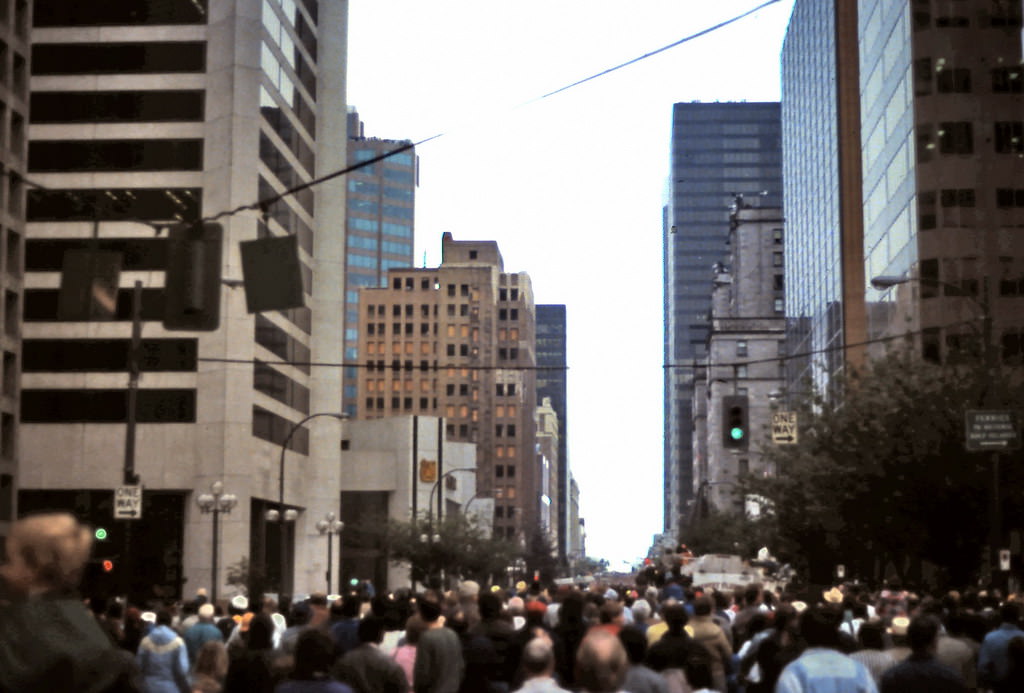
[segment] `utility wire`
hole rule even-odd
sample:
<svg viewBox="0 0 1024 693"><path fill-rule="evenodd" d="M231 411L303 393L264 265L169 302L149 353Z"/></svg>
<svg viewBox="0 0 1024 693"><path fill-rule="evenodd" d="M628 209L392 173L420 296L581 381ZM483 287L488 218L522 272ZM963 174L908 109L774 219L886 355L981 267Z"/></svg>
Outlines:
<svg viewBox="0 0 1024 693"><path fill-rule="evenodd" d="M271 206L284 198L381 161L444 136L446 132L441 132L415 142L409 142L375 157L329 173L301 184L292 187L272 196L198 219L195 223L212 222L247 211L260 211L263 215L267 215ZM741 20L780 0L768 0L754 8L657 49L610 68L604 70L522 103L511 110L540 101L621 69L723 28ZM124 219L128 221L136 221L151 226L159 235L166 226L139 219ZM43 190L50 189L19 174L19 178L31 186Z"/></svg>

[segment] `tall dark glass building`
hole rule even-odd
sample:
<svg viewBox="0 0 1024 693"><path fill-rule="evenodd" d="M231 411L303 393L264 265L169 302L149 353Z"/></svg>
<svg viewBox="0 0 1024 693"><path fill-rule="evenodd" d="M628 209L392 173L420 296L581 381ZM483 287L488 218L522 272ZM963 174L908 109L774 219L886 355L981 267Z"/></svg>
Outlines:
<svg viewBox="0 0 1024 693"><path fill-rule="evenodd" d="M862 195L861 186L860 113L857 44L857 0L796 1L782 51L782 108L786 217L786 262L788 314L786 376L788 392L796 397L812 382L824 389L851 359L856 360L860 354L845 347L865 341Z"/></svg>
<svg viewBox="0 0 1024 693"><path fill-rule="evenodd" d="M712 266L726 257L730 206L736 193L742 194L750 205L782 207L782 188L780 105L776 103L726 103L676 103L673 110L670 197L663 217L665 362L664 459L664 528L669 532L679 529L686 516L687 502L693 498L692 363L704 356L711 294Z"/></svg>
<svg viewBox="0 0 1024 693"><path fill-rule="evenodd" d="M557 415L559 425L556 503L558 528L557 537L559 559L566 559L569 530L568 502L569 472L567 453L567 427L566 408L567 404L566 305L536 305L536 316L537 402L541 403L545 397L550 398L551 404Z"/></svg>

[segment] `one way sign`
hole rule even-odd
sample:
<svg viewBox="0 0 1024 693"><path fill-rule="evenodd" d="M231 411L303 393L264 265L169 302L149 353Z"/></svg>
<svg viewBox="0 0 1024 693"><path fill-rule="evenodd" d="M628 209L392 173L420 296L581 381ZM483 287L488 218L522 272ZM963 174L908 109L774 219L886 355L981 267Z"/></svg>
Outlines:
<svg viewBox="0 0 1024 693"><path fill-rule="evenodd" d="M776 444L796 444L798 439L797 412L784 411L782 412L774 412L772 415L772 442Z"/></svg>
<svg viewBox="0 0 1024 693"><path fill-rule="evenodd" d="M114 519L140 519L142 514L142 486L123 486L115 488L114 507Z"/></svg>

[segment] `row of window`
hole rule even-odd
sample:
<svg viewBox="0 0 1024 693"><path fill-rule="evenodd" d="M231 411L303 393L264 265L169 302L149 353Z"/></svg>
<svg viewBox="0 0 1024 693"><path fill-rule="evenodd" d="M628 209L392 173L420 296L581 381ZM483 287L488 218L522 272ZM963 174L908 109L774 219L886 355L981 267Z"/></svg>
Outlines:
<svg viewBox="0 0 1024 693"><path fill-rule="evenodd" d="M915 95L924 96L932 94L933 90L937 93L969 93L973 90L971 69L946 66L943 59L934 62L939 63L934 66L932 58L922 58L915 61ZM1021 66L991 68L989 71L991 91L995 93L1021 93L1024 89Z"/></svg>
<svg viewBox="0 0 1024 693"><path fill-rule="evenodd" d="M260 88L261 108L261 115L265 121L283 141L296 157L309 174L315 173L315 155L313 150L287 114L285 109L281 108L262 84ZM308 130L306 135L312 137Z"/></svg>
<svg viewBox="0 0 1024 693"><path fill-rule="evenodd" d="M96 172L135 171L201 171L203 166L202 139L162 139L158 140L37 140L29 143L28 168L34 172Z"/></svg>
<svg viewBox="0 0 1024 693"><path fill-rule="evenodd" d="M937 149L942 154L971 154L975 152L974 137L974 124L969 121L941 122L936 132L938 141L936 144L932 124L922 124L918 126L918 160L922 162L930 160L932 152ZM993 145L995 153L1016 154L1024 153L1024 121L998 121L993 124Z"/></svg>
<svg viewBox="0 0 1024 693"><path fill-rule="evenodd" d="M206 70L205 41L177 41L173 42L133 42L93 44L89 43L35 43L32 47L32 75L136 74L185 73L202 73ZM19 63L15 59L15 70Z"/></svg>
<svg viewBox="0 0 1024 693"><path fill-rule="evenodd" d="M969 28L972 24L970 17L966 15L956 14L949 14L955 11L956 4L946 4L942 9L947 13L933 15L928 9L915 8L913 15L914 31L928 30L934 24L934 28ZM1000 0L992 0L987 11L980 13L976 20L977 26L1004 29L1008 27L1021 27L1021 13L1020 6Z"/></svg>
<svg viewBox="0 0 1024 693"><path fill-rule="evenodd" d="M288 233L298 235L300 247L312 253L312 229L306 222L290 205L290 201L294 200L299 206L306 210L312 210L314 206L314 193L311 188L307 188L293 192L286 197L282 198L275 187L261 175L258 178L258 193L260 201L271 201L264 207L269 210L269 216L273 219Z"/></svg>
<svg viewBox="0 0 1024 693"><path fill-rule="evenodd" d="M21 392L21 422L26 423L121 423L127 421L128 409L128 391L123 389L56 390L38 389L26 389ZM136 422L141 423L196 423L196 391L192 389L144 389L137 390L136 409Z"/></svg>
<svg viewBox="0 0 1024 693"><path fill-rule="evenodd" d="M259 360L254 362L253 389L272 398L301 413L309 414L310 392L308 388Z"/></svg>
<svg viewBox="0 0 1024 693"><path fill-rule="evenodd" d="M32 188L27 191L27 221L111 221L135 219L153 221L192 219L199 217L202 204L202 190L198 188L62 190ZM131 245L142 239L125 239L125 243Z"/></svg>
<svg viewBox="0 0 1024 693"><path fill-rule="evenodd" d="M105 0L101 3L83 3L78 0L35 0L33 4L33 27L132 26L206 24L208 0L162 0L158 2L139 2L135 0ZM25 23L27 2L19 0L16 4L16 27Z"/></svg>

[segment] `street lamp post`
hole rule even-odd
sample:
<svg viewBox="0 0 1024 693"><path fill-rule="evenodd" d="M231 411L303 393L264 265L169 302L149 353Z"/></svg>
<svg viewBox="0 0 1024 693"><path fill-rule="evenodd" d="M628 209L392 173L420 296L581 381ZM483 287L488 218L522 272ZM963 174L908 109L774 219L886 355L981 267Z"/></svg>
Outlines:
<svg viewBox="0 0 1024 693"><path fill-rule="evenodd" d="M982 327L979 335L982 340L981 383L985 383L990 376L988 371L996 365L997 358L993 341L993 321L990 304L987 279L983 280L983 299L979 300L959 286L929 277L891 276L884 275L872 278L870 283L875 290L883 291L898 285L913 282L930 285L948 290L947 294L966 299L974 304L981 311ZM1000 478L1000 455L998 451L991 451L991 482L989 516L989 561L991 577L994 584L999 568L999 545L1001 537Z"/></svg>
<svg viewBox="0 0 1024 693"><path fill-rule="evenodd" d="M212 602L216 604L218 597L218 583L219 517L221 513L229 514L238 501L236 495L223 492L223 483L218 480L211 485L211 493L204 493L197 496L196 502L203 514L212 514L213 518L212 524L211 593Z"/></svg>
<svg viewBox="0 0 1024 693"><path fill-rule="evenodd" d="M333 537L340 534L344 528L344 522L337 520L334 512L328 512L324 518L316 523L316 528L320 534L326 536L328 544L326 577L327 585L327 595L332 594L332 573L333 559L332 555ZM339 558L340 556L340 546L339 548Z"/></svg>
<svg viewBox="0 0 1024 693"><path fill-rule="evenodd" d="M288 445L296 432L301 429L304 424L316 417L329 416L342 421L349 418L348 413L318 412L307 416L292 426L289 432L281 444L281 448L279 464L279 494L278 505L283 515L278 510L271 510L267 512L267 520L272 521L280 521L280 573L279 601L284 596L288 582L286 575L288 571L287 549L287 522L295 520L299 514L293 509L285 510L284 503L285 477L285 461Z"/></svg>
<svg viewBox="0 0 1024 693"><path fill-rule="evenodd" d="M433 526L433 501L434 493L437 491L442 480L458 472L476 472L476 467L464 467L462 468L454 468L440 475L431 488L428 504L428 517L432 528ZM443 493L440 493L438 500L438 518L439 522L443 519L442 514L442 501Z"/></svg>

